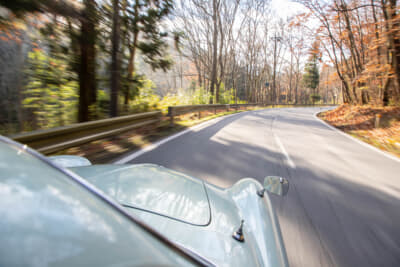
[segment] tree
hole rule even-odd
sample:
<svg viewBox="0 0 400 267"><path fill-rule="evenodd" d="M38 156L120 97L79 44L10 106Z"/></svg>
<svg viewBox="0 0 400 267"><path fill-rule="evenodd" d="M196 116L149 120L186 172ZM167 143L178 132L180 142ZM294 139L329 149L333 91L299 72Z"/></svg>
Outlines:
<svg viewBox="0 0 400 267"><path fill-rule="evenodd" d="M180 1L175 14L179 19L175 26L185 34L184 42L189 52L184 55L193 61L198 74L198 85L207 88L210 95L209 103L219 102L220 90L221 85L226 83L229 74L236 76L237 68L237 60L232 58L237 56L235 49L239 48L235 44L237 43L242 23L238 23L237 13L239 9L240 1L236 0L221 1L217 0L209 1L199 0ZM232 73L227 73L229 69ZM234 26L237 26L236 30Z"/></svg>
<svg viewBox="0 0 400 267"><path fill-rule="evenodd" d="M140 84L141 77L135 74L135 59L137 55L137 48L141 51L145 62L149 64L154 69L161 69L165 71L171 67L172 63L168 56L167 51L168 46L167 41L168 33L161 30L161 23L164 18L169 15L173 8L172 0L161 0L156 2L155 6L152 0L125 0L121 2L122 6L121 11L122 50L126 49L128 54L127 63L124 76L122 76L122 87L124 98L124 104L126 108L129 104L129 100L137 95L137 89ZM117 97L110 104L116 106Z"/></svg>
<svg viewBox="0 0 400 267"><path fill-rule="evenodd" d="M120 66L119 59L119 52L120 30L120 26L119 19L120 21L119 15L120 17L119 10L119 0L113 0L112 32L112 50L111 57L112 55L111 70L111 90L110 95L111 93L110 110L110 117L115 117L118 113L118 95L120 83L120 74L119 70Z"/></svg>
<svg viewBox="0 0 400 267"><path fill-rule="evenodd" d="M78 121L81 122L87 121L95 118L95 107L97 98L96 73L96 49L97 31L96 27L98 22L98 13L95 0L83 0L84 8L80 20L81 26L79 40L80 63L78 75L79 77L79 98Z"/></svg>
<svg viewBox="0 0 400 267"><path fill-rule="evenodd" d="M314 103L320 99L317 89L319 85L319 75L318 62L320 53L319 50L319 45L317 41L315 41L310 51L310 53L308 61L305 66L303 78L303 82L306 87L310 89L311 89L311 98L313 102Z"/></svg>
<svg viewBox="0 0 400 267"><path fill-rule="evenodd" d="M315 32L320 40L325 54L335 66L337 75L342 83L342 92L343 102L353 104L365 104L369 102L386 105L390 103L400 103L400 29L400 19L398 15L399 6L397 0L353 0L349 1L341 0L332 0L322 3L316 0L298 0L309 9L309 15L303 16L303 25L311 17L319 20L321 25Z"/></svg>

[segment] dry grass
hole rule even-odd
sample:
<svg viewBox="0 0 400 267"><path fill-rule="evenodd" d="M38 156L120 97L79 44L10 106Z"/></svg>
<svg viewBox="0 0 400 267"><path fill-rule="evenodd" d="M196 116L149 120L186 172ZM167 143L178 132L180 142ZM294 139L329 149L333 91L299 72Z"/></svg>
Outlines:
<svg viewBox="0 0 400 267"><path fill-rule="evenodd" d="M362 106L358 106L342 105L336 109L318 114L319 117L337 128L374 146L389 152L400 157L400 107L384 107ZM381 116L379 126L377 129L375 126L375 121L378 114Z"/></svg>

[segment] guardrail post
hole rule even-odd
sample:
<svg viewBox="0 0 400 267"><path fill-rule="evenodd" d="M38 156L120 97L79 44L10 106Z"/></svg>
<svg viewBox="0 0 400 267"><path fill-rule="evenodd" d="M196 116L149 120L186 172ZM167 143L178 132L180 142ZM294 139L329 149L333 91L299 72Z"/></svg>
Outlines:
<svg viewBox="0 0 400 267"><path fill-rule="evenodd" d="M380 126L380 122L381 114L376 114L375 119L375 128L379 128Z"/></svg>
<svg viewBox="0 0 400 267"><path fill-rule="evenodd" d="M198 118L201 119L201 111L199 111L198 114Z"/></svg>
<svg viewBox="0 0 400 267"><path fill-rule="evenodd" d="M214 114L218 113L217 112L217 108L214 108Z"/></svg>
<svg viewBox="0 0 400 267"><path fill-rule="evenodd" d="M170 118L170 124L172 125L174 122L173 123L174 117L172 110L172 107L168 107L168 115Z"/></svg>

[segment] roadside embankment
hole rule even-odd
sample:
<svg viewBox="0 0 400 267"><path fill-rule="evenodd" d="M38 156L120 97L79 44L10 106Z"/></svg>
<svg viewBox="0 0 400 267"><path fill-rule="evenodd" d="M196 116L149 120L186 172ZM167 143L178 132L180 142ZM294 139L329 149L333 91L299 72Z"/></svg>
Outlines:
<svg viewBox="0 0 400 267"><path fill-rule="evenodd" d="M321 113L317 116L335 127L357 138L378 148L400 157L400 107L386 107L358 106L342 105L335 109Z"/></svg>

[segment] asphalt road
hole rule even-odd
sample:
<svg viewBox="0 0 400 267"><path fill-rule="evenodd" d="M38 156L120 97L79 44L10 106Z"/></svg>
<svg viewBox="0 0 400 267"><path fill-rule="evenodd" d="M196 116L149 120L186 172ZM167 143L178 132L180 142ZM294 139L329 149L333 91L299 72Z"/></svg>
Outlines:
<svg viewBox="0 0 400 267"><path fill-rule="evenodd" d="M285 177L289 180L290 188L288 195L283 198L273 196L272 200L279 218L290 266L400 266L400 162L387 157L331 129L312 116L321 108L285 108L243 113L220 119L214 124L209 124L191 131L133 159L131 163L156 163L186 173L222 187L228 187L243 177L252 177L262 181L266 175L276 175Z"/></svg>

